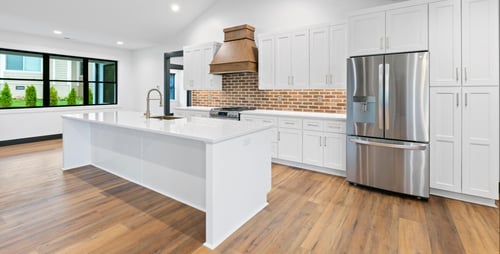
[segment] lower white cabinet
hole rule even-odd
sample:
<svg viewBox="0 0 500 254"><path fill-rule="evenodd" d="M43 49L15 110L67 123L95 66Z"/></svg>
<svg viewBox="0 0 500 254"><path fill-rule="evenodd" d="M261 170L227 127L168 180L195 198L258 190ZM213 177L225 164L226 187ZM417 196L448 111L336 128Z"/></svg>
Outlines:
<svg viewBox="0 0 500 254"><path fill-rule="evenodd" d="M281 159L296 162L302 162L302 130L298 129L284 128L278 128L278 158Z"/></svg>
<svg viewBox="0 0 500 254"><path fill-rule="evenodd" d="M253 116L241 115L240 120L240 121L247 122L258 122L268 124L272 124L276 127L272 128L273 133L271 143L272 158L277 158L278 156L278 136L277 119L276 117L272 117L262 116L257 117Z"/></svg>
<svg viewBox="0 0 500 254"><path fill-rule="evenodd" d="M431 97L431 113L430 118L431 124L430 133L431 137L430 174L430 183L432 188L471 195L485 198L498 199L499 163L499 102L498 87L432 87L430 91Z"/></svg>
<svg viewBox="0 0 500 254"><path fill-rule="evenodd" d="M345 171L346 167L346 156L345 152L346 148L346 137L344 133L337 133L325 131L316 131L319 130L325 130L332 125L329 121L308 120L304 120L303 143L303 163L309 164L322 167ZM345 125L344 123L338 123L340 125ZM343 129L339 129L340 132Z"/></svg>

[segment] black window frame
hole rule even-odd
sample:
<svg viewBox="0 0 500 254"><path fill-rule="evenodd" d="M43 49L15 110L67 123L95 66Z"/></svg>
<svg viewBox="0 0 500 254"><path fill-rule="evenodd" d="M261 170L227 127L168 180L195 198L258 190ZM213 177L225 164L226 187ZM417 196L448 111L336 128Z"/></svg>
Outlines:
<svg viewBox="0 0 500 254"><path fill-rule="evenodd" d="M0 77L0 84L3 84L3 81L24 81L43 82L43 106L5 107L7 108L0 107L0 110L24 109L29 108L31 109L36 108L53 108L70 107L93 106L101 106L118 105L118 61L116 60L104 59L71 55L56 54L52 53L30 51L4 48L0 48L0 52L7 53L9 52L23 54L33 54L42 55L42 79L7 78ZM77 82L83 83L83 90L84 94L83 99L83 104L77 105L50 105L50 82L61 80L50 80L50 57L56 57L80 59L83 59L83 80ZM89 98L89 80L88 65L89 61L96 61L113 62L115 65L114 89L115 95L115 99L114 103L98 104L89 104L88 100ZM62 81L67 82L67 79Z"/></svg>

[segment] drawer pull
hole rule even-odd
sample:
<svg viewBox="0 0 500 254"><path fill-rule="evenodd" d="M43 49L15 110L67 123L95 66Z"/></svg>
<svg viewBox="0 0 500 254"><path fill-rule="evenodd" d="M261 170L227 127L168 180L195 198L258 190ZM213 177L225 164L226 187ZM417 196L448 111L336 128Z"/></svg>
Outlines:
<svg viewBox="0 0 500 254"><path fill-rule="evenodd" d="M307 124L307 126L315 127L319 127L318 126L317 124Z"/></svg>

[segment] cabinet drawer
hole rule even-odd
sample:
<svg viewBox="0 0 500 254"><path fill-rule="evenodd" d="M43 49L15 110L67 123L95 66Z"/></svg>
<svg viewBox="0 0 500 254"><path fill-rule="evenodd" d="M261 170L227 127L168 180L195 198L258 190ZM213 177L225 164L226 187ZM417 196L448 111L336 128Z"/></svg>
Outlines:
<svg viewBox="0 0 500 254"><path fill-rule="evenodd" d="M318 120L306 119L304 120L303 121L303 128L304 130L321 131L323 130L323 124L321 120Z"/></svg>
<svg viewBox="0 0 500 254"><path fill-rule="evenodd" d="M260 121L263 123L268 124L272 124L273 126L277 126L277 119L272 117L263 117L265 118L261 118Z"/></svg>
<svg viewBox="0 0 500 254"><path fill-rule="evenodd" d="M345 122L335 121L325 121L324 124L324 131L329 132L341 133L345 133L346 132L345 127L346 129Z"/></svg>
<svg viewBox="0 0 500 254"><path fill-rule="evenodd" d="M301 119L291 118L279 118L279 127L282 128L301 129L302 129L302 121Z"/></svg>

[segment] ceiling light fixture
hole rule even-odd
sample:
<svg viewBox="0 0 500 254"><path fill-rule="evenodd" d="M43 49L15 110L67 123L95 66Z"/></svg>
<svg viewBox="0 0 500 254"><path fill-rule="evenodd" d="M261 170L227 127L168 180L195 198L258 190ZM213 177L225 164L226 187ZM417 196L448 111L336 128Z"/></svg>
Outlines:
<svg viewBox="0 0 500 254"><path fill-rule="evenodd" d="M117 41L116 44L121 45L125 44L124 43L123 41Z"/></svg>
<svg viewBox="0 0 500 254"><path fill-rule="evenodd" d="M178 12L180 10L180 6L177 4L172 4L171 6L171 10L174 12Z"/></svg>
<svg viewBox="0 0 500 254"><path fill-rule="evenodd" d="M59 30L53 30L53 33L59 35L61 35L63 32Z"/></svg>

